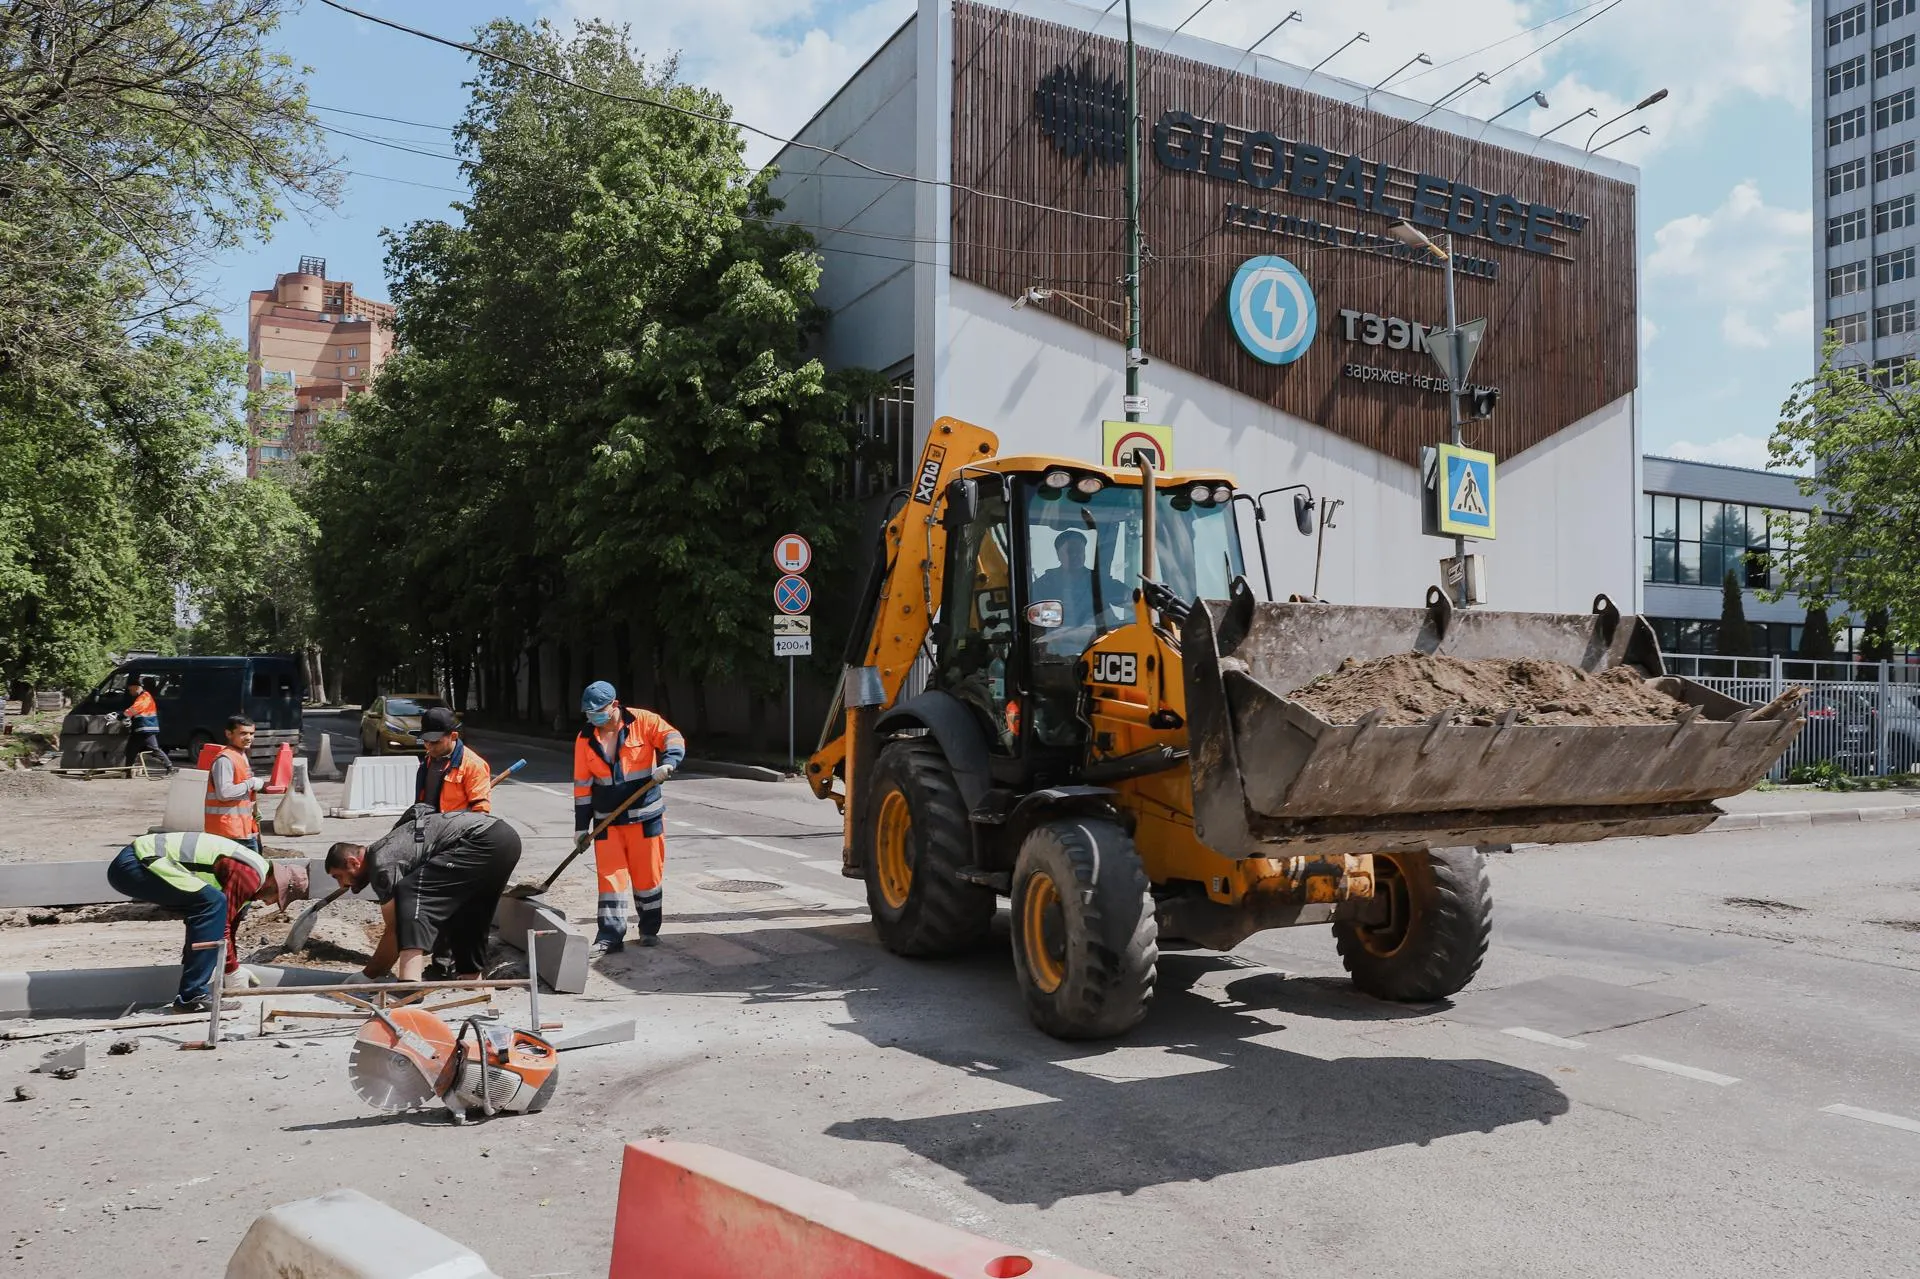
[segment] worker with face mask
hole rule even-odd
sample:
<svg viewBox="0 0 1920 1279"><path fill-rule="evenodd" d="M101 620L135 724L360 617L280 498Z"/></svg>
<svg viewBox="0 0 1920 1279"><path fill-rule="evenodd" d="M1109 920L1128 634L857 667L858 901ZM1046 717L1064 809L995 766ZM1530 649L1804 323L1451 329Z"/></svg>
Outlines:
<svg viewBox="0 0 1920 1279"><path fill-rule="evenodd" d="M597 680L584 690L581 706L588 722L576 738L574 772L575 830L586 832L637 792L639 797L608 824L595 842L598 889L597 934L590 953L596 956L623 950L629 895L639 916L640 945L656 946L663 919L664 835L664 794L661 786L686 756L683 736L660 716L648 710L622 707L612 684Z"/></svg>

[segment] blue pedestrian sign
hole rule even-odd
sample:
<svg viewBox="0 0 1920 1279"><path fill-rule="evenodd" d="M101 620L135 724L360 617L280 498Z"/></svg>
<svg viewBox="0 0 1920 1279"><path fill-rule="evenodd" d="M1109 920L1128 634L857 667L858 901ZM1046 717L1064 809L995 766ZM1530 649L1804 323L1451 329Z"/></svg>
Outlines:
<svg viewBox="0 0 1920 1279"><path fill-rule="evenodd" d="M1286 365L1303 357L1313 342L1317 326L1317 306L1313 291L1300 271L1286 258L1272 255L1250 258L1238 270L1227 294L1232 329L1244 348L1257 359L1272 365Z"/></svg>
<svg viewBox="0 0 1920 1279"><path fill-rule="evenodd" d="M1439 527L1442 533L1491 540L1495 537L1495 503L1496 459L1493 454L1449 444L1438 445L1438 476L1440 487L1438 506Z"/></svg>
<svg viewBox="0 0 1920 1279"><path fill-rule="evenodd" d="M777 581L774 588L774 603L781 613L791 615L805 613L811 605L811 588L804 578L796 574L787 574Z"/></svg>

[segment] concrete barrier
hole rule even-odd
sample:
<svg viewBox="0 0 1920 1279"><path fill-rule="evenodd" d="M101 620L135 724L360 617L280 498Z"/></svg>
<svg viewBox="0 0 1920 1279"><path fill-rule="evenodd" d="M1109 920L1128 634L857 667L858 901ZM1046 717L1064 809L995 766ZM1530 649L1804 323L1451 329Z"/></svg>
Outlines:
<svg viewBox="0 0 1920 1279"><path fill-rule="evenodd" d="M529 959L536 966L542 981L555 993L581 993L586 989L590 939L569 927L564 913L539 900L502 896L495 911L494 922L501 941L524 950L529 929L554 930L553 934L536 938L536 954Z"/></svg>
<svg viewBox="0 0 1920 1279"><path fill-rule="evenodd" d="M110 857L97 860L24 864L0 866L0 908L93 905L120 901L124 898L109 885L106 875Z"/></svg>
<svg viewBox="0 0 1920 1279"><path fill-rule="evenodd" d="M378 1279L494 1279L494 1273L477 1253L357 1190L339 1189L322 1195L273 1208L256 1219L230 1258L225 1270L226 1279Z"/></svg>
<svg viewBox="0 0 1920 1279"><path fill-rule="evenodd" d="M181 969L177 964L120 967L0 972L0 1018L29 1017L59 1017L105 1013L120 1014L130 1005L149 1007L167 1003L178 993ZM288 966L248 965L266 988L289 988L336 983L342 978L341 972Z"/></svg>
<svg viewBox="0 0 1920 1279"><path fill-rule="evenodd" d="M609 1279L759 1279L770 1274L786 1279L1008 1279L1102 1279L1094 1272L959 1231L712 1147L670 1141L642 1141L626 1147L616 1215Z"/></svg>
<svg viewBox="0 0 1920 1279"><path fill-rule="evenodd" d="M401 814L413 804L415 796L414 784L419 761L406 757L374 757L362 756L352 761L347 770L343 803L330 815L337 817L389 816Z"/></svg>
<svg viewBox="0 0 1920 1279"><path fill-rule="evenodd" d="M169 781L163 816L155 831L169 831L197 832L205 830L205 803L208 771L183 767L175 771Z"/></svg>
<svg viewBox="0 0 1920 1279"><path fill-rule="evenodd" d="M330 742L331 734L321 733L319 737L320 742L317 754L313 762L311 777L316 780L339 780L341 775L334 759Z"/></svg>

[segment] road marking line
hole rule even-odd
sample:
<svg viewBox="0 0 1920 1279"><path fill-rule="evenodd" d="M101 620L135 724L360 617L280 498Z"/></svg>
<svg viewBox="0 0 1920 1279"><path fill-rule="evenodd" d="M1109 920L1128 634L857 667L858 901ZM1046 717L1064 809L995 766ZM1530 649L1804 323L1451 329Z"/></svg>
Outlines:
<svg viewBox="0 0 1920 1279"><path fill-rule="evenodd" d="M1723 1087L1741 1082L1739 1078L1685 1065L1638 1055L1622 1055L1619 1060L1626 1063Z"/></svg>
<svg viewBox="0 0 1920 1279"><path fill-rule="evenodd" d="M844 865L838 860L807 860L801 864L813 869L839 875Z"/></svg>
<svg viewBox="0 0 1920 1279"><path fill-rule="evenodd" d="M1532 1042L1553 1046L1578 1050L1583 1050L1589 1046L1585 1043L1564 1038L1526 1027L1513 1027L1503 1029L1501 1033Z"/></svg>
<svg viewBox="0 0 1920 1279"><path fill-rule="evenodd" d="M703 835L716 836L721 836L722 832L696 826L692 826L689 828Z"/></svg>
<svg viewBox="0 0 1920 1279"><path fill-rule="evenodd" d="M1897 1115L1873 1111L1844 1104L1833 1104L1821 1108L1822 1112L1864 1121L1920 1134L1920 1121Z"/></svg>
<svg viewBox="0 0 1920 1279"><path fill-rule="evenodd" d="M739 836L728 836L729 840L734 843L796 859L804 859L807 854L786 849Z"/></svg>

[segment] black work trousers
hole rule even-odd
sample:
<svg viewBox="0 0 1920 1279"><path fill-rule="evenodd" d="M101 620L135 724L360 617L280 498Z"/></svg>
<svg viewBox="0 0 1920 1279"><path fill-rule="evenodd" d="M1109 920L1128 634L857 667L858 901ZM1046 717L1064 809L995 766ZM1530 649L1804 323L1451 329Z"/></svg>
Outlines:
<svg viewBox="0 0 1920 1279"><path fill-rule="evenodd" d="M519 833L503 819L497 819L488 826L433 853L397 885L394 893L396 938L400 949L447 955L456 973L484 973L489 928L500 897L509 883L522 852Z"/></svg>

